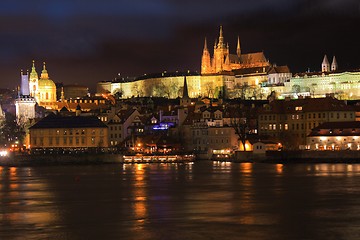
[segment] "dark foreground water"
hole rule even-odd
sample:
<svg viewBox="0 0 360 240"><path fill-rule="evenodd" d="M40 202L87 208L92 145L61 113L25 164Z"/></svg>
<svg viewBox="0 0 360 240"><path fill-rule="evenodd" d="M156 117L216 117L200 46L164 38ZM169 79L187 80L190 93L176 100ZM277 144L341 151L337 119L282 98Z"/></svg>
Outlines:
<svg viewBox="0 0 360 240"><path fill-rule="evenodd" d="M318 239L360 239L360 164L291 164L287 165L271 164L197 162L193 164L155 164L30 167L15 168L0 167L0 239L165 239Z"/></svg>

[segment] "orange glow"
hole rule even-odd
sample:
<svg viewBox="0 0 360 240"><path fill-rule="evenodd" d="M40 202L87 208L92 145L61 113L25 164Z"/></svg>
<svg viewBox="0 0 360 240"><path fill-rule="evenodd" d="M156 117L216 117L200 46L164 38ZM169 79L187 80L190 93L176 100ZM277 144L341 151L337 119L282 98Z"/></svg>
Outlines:
<svg viewBox="0 0 360 240"><path fill-rule="evenodd" d="M276 170L278 174L282 174L283 170L283 164L276 164Z"/></svg>

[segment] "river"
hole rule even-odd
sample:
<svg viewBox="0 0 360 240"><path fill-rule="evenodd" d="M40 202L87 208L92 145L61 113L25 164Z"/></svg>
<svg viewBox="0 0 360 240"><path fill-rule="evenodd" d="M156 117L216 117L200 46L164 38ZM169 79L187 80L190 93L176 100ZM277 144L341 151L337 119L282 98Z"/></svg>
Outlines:
<svg viewBox="0 0 360 240"><path fill-rule="evenodd" d="M0 239L132 239L136 240L147 239L288 239L360 239L360 164L287 164L233 163L203 161L189 164L134 164L78 165L23 167L0 167Z"/></svg>

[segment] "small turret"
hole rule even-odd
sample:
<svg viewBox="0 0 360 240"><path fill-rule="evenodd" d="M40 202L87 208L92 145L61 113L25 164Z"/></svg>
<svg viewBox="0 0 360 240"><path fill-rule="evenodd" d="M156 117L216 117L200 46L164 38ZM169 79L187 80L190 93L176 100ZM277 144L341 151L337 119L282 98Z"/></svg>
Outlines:
<svg viewBox="0 0 360 240"><path fill-rule="evenodd" d="M41 75L41 79L48 79L49 78L48 73L46 69L46 64L47 63L43 62L43 69Z"/></svg>
<svg viewBox="0 0 360 240"><path fill-rule="evenodd" d="M338 69L338 65L335 57L334 55L333 58L331 66L331 71L336 71Z"/></svg>
<svg viewBox="0 0 360 240"><path fill-rule="evenodd" d="M322 66L322 72L329 72L330 70L330 66L327 56L325 55L323 59Z"/></svg>

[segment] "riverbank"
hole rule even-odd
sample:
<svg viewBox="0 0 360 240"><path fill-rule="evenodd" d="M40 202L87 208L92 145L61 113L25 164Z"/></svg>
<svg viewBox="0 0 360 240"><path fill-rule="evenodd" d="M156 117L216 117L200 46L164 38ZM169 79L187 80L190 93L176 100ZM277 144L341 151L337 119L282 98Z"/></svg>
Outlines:
<svg viewBox="0 0 360 240"><path fill-rule="evenodd" d="M108 153L81 153L79 154L29 154L17 155L13 154L0 158L0 166L33 166L46 165L44 166L53 165L66 165L71 164L76 165L76 164L80 165L91 164L105 164L128 163L173 163L190 162L194 161L193 155L153 155L149 156L137 155L125 155L117 153L116 154Z"/></svg>
<svg viewBox="0 0 360 240"><path fill-rule="evenodd" d="M360 151L351 151L347 150L341 151L320 151L298 150L292 151L268 151L262 154L255 154L252 152L238 152L234 155L233 162L250 162L273 163L283 163L281 164L290 163L360 163Z"/></svg>
<svg viewBox="0 0 360 240"><path fill-rule="evenodd" d="M237 152L232 158L219 160L198 158L189 160L189 158L181 158L181 155L167 156L125 156L121 154L102 153L92 154L34 154L16 155L12 154L8 156L2 156L0 159L0 166L27 166L70 165L102 164L131 163L166 163L171 162L176 163L198 161L224 161L238 163L248 162L255 163L264 163L275 164L279 163L283 164L304 163L360 163L360 151L302 151L269 151L263 154L255 154L251 152Z"/></svg>

